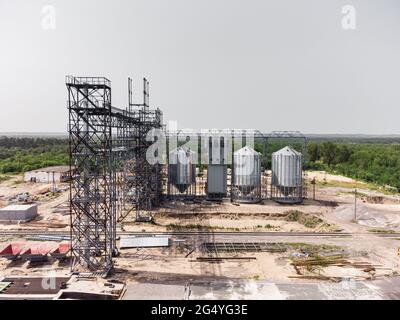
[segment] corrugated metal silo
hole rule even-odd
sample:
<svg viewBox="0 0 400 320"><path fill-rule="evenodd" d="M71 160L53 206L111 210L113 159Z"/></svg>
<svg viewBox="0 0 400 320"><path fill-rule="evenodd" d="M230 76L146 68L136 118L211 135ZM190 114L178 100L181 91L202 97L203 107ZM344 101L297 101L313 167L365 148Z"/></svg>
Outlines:
<svg viewBox="0 0 400 320"><path fill-rule="evenodd" d="M291 203L298 203L303 201L303 190L302 167L302 155L298 152L289 146L287 146L272 154L272 176L271 180L272 198L278 202Z"/></svg>
<svg viewBox="0 0 400 320"><path fill-rule="evenodd" d="M188 188L190 186L196 182L196 166L195 161L196 153L183 147L180 147L170 152L169 161L169 183L175 186L180 193L184 193Z"/></svg>
<svg viewBox="0 0 400 320"><path fill-rule="evenodd" d="M246 146L234 152L233 163L233 192L232 196L233 200L240 202L257 202L261 201L261 163L260 154L253 149L247 146Z"/></svg>

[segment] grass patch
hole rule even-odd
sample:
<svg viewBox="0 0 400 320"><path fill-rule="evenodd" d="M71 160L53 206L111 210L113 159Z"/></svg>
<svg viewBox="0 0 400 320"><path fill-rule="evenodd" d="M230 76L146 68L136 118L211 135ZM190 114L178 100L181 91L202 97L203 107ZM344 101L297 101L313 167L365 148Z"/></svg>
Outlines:
<svg viewBox="0 0 400 320"><path fill-rule="evenodd" d="M323 272L325 267L345 260L343 259L348 256L341 247L333 245L316 245L304 243L287 243L288 248L291 248L298 252L305 254L304 256L295 256L291 255L290 259L298 274L304 275L304 271L305 272L313 274L318 273L319 276Z"/></svg>
<svg viewBox="0 0 400 320"><path fill-rule="evenodd" d="M343 250L342 247L334 245L325 245L327 244L318 245L306 243L299 242L296 242L292 243L286 243L287 246L292 249L297 250L306 251L311 254L324 252L325 253L326 253Z"/></svg>
<svg viewBox="0 0 400 320"><path fill-rule="evenodd" d="M166 226L167 230L189 230L187 229L194 230L210 230L214 229L213 227L209 226L205 226L198 224L193 224L181 225L172 223L167 225Z"/></svg>
<svg viewBox="0 0 400 320"><path fill-rule="evenodd" d="M152 219L151 219L147 221L146 220L144 221L139 222L142 224L151 225L157 226L159 225L153 217ZM133 223L137 223L135 220Z"/></svg>
<svg viewBox="0 0 400 320"><path fill-rule="evenodd" d="M270 224L265 224L267 225L262 226L264 225L257 225L256 228L259 229L277 230L281 229L280 228L279 226L275 226Z"/></svg>
<svg viewBox="0 0 400 320"><path fill-rule="evenodd" d="M280 228L279 226L275 226L268 224L264 226L260 225L258 225L254 227L246 227L241 229L239 228L216 226L209 226L198 224L189 224L183 225L172 223L171 223L164 226L168 229L166 230L179 231L191 230L204 231L213 231L217 230L232 231L239 232L242 230L248 230L261 229L263 228L271 230L279 230Z"/></svg>
<svg viewBox="0 0 400 320"><path fill-rule="evenodd" d="M216 230L223 230L236 231L240 231L240 229L238 228L229 228L213 226L207 226L199 224L193 224L181 225L172 223L165 226L168 230L178 231L191 230L209 231Z"/></svg>
<svg viewBox="0 0 400 320"><path fill-rule="evenodd" d="M306 217L303 222L302 222L305 227L310 228L316 228L318 225L323 223L323 220L314 216L308 216L310 217Z"/></svg>
<svg viewBox="0 0 400 320"><path fill-rule="evenodd" d="M319 226L329 227L330 225L329 224L324 222L322 219L317 217L317 216L310 214L304 213L298 210L293 210L289 211L286 217L286 221L295 222L297 222L303 225L308 228L315 228Z"/></svg>
<svg viewBox="0 0 400 320"><path fill-rule="evenodd" d="M266 224L264 227L264 228L269 229L275 230L279 230L280 228L279 226L275 226L270 224Z"/></svg>
<svg viewBox="0 0 400 320"><path fill-rule="evenodd" d="M12 178L10 177L12 176L2 174L0 174L0 182L6 181Z"/></svg>
<svg viewBox="0 0 400 320"><path fill-rule="evenodd" d="M331 181L333 180L325 181L319 181L319 179L316 183L317 186L324 187L329 187L344 188L353 189L358 188L367 189L372 191L376 191L380 192L385 195L391 195L398 194L397 190L393 188L391 188L387 186L382 186L377 184L364 182L360 181L354 182ZM354 192L343 192L343 194L354 194ZM356 192L364 195L366 195L361 192Z"/></svg>
<svg viewBox="0 0 400 320"><path fill-rule="evenodd" d="M297 210L293 210L289 212L286 218L287 221L296 222L298 222L299 218L302 213L303 212L301 212Z"/></svg>
<svg viewBox="0 0 400 320"><path fill-rule="evenodd" d="M326 180L320 181L322 180L317 180L316 183L317 186L332 187L349 188L353 189L357 187L358 188L364 187L367 188L369 187L369 184L362 182L359 181L355 182L340 181L332 180Z"/></svg>
<svg viewBox="0 0 400 320"><path fill-rule="evenodd" d="M368 196L368 194L361 192L357 191L357 199L361 199L369 197ZM338 192L337 194L338 196L345 195L353 195L354 197L354 191L350 191L346 192Z"/></svg>
<svg viewBox="0 0 400 320"><path fill-rule="evenodd" d="M18 185L24 183L23 177L19 178L21 179L17 179L12 182L13 185Z"/></svg>

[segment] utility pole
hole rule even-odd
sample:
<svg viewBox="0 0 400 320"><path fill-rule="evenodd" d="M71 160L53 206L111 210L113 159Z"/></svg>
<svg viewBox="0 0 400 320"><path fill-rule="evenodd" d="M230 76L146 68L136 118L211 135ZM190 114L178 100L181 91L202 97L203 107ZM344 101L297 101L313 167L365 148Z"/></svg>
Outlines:
<svg viewBox="0 0 400 320"><path fill-rule="evenodd" d="M54 193L56 192L55 177L55 173L53 170L52 175L52 192Z"/></svg>
<svg viewBox="0 0 400 320"><path fill-rule="evenodd" d="M357 182L356 182L354 194L354 220L357 221Z"/></svg>
<svg viewBox="0 0 400 320"><path fill-rule="evenodd" d="M313 186L313 200L315 200L315 191L316 179L314 176L312 180L311 179L311 183Z"/></svg>

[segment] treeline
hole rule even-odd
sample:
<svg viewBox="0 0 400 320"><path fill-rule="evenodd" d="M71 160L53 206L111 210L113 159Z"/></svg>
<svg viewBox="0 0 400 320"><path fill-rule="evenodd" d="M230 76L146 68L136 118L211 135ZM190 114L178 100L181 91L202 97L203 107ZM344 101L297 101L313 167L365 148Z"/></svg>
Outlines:
<svg viewBox="0 0 400 320"><path fill-rule="evenodd" d="M53 146L64 145L68 145L68 139L64 138L39 137L18 137L4 136L0 136L0 147L11 148L15 147L25 149L30 148L45 147L50 148Z"/></svg>
<svg viewBox="0 0 400 320"><path fill-rule="evenodd" d="M393 143L392 139L387 140L381 139L379 143L366 143L363 138L350 140L343 142L334 141L334 137L326 141L314 138L308 143L307 154L306 168L312 170L322 170L373 183L384 186L387 185L396 188L400 191L400 143ZM291 146L299 152L303 152L303 145L302 141L285 139L270 139L268 146L268 155L262 157L262 163L264 167L271 168L271 154L287 145ZM263 154L263 146L261 141L256 141L255 149Z"/></svg>
<svg viewBox="0 0 400 320"><path fill-rule="evenodd" d="M47 166L68 164L68 140L56 138L44 138L14 137L8 137L0 137L0 173L6 174L9 173L18 173L36 169Z"/></svg>
<svg viewBox="0 0 400 320"><path fill-rule="evenodd" d="M400 144L384 142L380 143L358 143L357 139L346 142L323 141L318 139L313 139L308 145L307 169L323 170L382 185L387 185L397 188L400 192ZM0 137L0 173L19 173L47 166L68 164L68 139L52 138ZM302 153L302 141L283 139L271 139L267 145L268 156L263 155L262 166L271 168L271 153L289 144ZM262 141L256 141L255 149L264 154L264 147Z"/></svg>
<svg viewBox="0 0 400 320"><path fill-rule="evenodd" d="M349 144L329 142L311 142L308 147L308 168L315 169L326 170L368 182L372 182L381 185L388 185L397 188L400 192L400 144L365 144L349 143Z"/></svg>
<svg viewBox="0 0 400 320"><path fill-rule="evenodd" d="M318 142L320 143L329 141L336 143L347 143L368 144L400 144L400 136L398 135L379 136L367 135L311 135L309 137L312 142Z"/></svg>

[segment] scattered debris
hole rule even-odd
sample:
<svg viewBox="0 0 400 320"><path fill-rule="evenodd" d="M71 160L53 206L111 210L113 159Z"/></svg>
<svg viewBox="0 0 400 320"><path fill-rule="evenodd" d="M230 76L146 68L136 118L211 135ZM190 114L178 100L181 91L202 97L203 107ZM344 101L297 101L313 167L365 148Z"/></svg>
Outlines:
<svg viewBox="0 0 400 320"><path fill-rule="evenodd" d="M384 200L384 197L383 196L369 195L366 198L368 203L381 204L383 204Z"/></svg>
<svg viewBox="0 0 400 320"><path fill-rule="evenodd" d="M194 249L193 248L190 252L185 255L185 258L187 258L196 250Z"/></svg>
<svg viewBox="0 0 400 320"><path fill-rule="evenodd" d="M288 249L286 247L283 243L263 242L204 242L203 246L206 252L231 252L235 253L239 251L256 252L284 252Z"/></svg>
<svg viewBox="0 0 400 320"><path fill-rule="evenodd" d="M306 253L297 252L293 252L290 256L296 258L304 257L308 257L309 255Z"/></svg>
<svg viewBox="0 0 400 320"><path fill-rule="evenodd" d="M68 241L70 240L70 236L66 236L48 235L32 235L34 236L30 236L24 237L28 240L39 241Z"/></svg>
<svg viewBox="0 0 400 320"><path fill-rule="evenodd" d="M254 257L227 257L219 256L217 257L198 257L197 256L196 261L207 262L221 262L224 260L255 260L258 258Z"/></svg>
<svg viewBox="0 0 400 320"><path fill-rule="evenodd" d="M56 229L65 228L69 226L68 224L64 223L60 223L53 221L33 221L29 222L29 224L30 227L40 227Z"/></svg>
<svg viewBox="0 0 400 320"><path fill-rule="evenodd" d="M396 233L396 231L390 229L376 228L372 228L374 229L369 229L368 232L377 233L381 233L385 234Z"/></svg>

